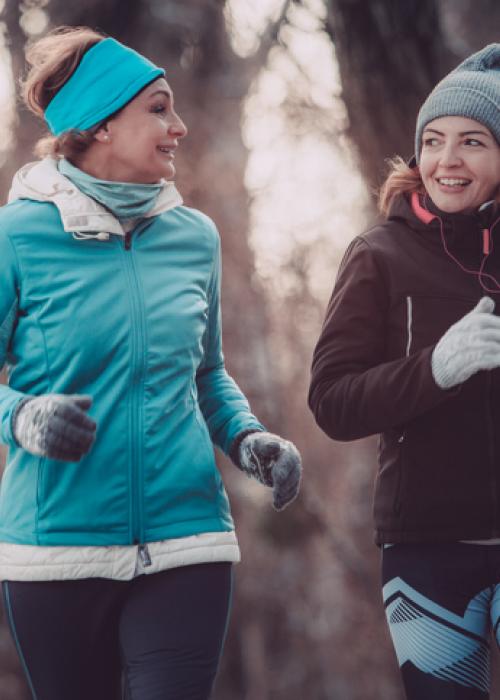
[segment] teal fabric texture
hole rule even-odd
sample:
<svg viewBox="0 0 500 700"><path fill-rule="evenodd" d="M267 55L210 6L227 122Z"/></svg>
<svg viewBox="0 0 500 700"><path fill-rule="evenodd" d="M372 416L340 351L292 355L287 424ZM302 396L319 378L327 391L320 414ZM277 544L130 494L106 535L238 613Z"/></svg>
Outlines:
<svg viewBox="0 0 500 700"><path fill-rule="evenodd" d="M8 385L0 386L0 441L10 446L0 491L0 541L36 545L123 545L233 529L228 499L214 457L213 443L227 454L235 437L244 430L265 430L251 412L246 398L225 369L221 343L220 292L220 242L216 227L206 215L181 205L143 221L133 230L129 250L122 235L111 235L107 241L77 240L63 229L58 209L50 202L17 200L0 209L0 327L19 303L19 309L5 357L0 358L0 366L7 362ZM89 394L94 398L89 414L98 422L96 441L90 453L77 463L62 462L33 456L18 446L12 433L11 418L17 404L24 396L50 393Z"/></svg>
<svg viewBox="0 0 500 700"><path fill-rule="evenodd" d="M58 168L60 172L73 182L80 191L102 204L119 219L137 218L146 215L154 206L163 187L163 183L155 184L141 184L102 180L94 177L77 168L66 159L61 159L58 163Z"/></svg>
<svg viewBox="0 0 500 700"><path fill-rule="evenodd" d="M86 130L110 116L124 106L145 87L156 79L165 75L165 71L134 50L111 38L106 38L91 47L83 56L74 73L56 94L45 110L45 119L51 132L57 136L69 130Z"/></svg>

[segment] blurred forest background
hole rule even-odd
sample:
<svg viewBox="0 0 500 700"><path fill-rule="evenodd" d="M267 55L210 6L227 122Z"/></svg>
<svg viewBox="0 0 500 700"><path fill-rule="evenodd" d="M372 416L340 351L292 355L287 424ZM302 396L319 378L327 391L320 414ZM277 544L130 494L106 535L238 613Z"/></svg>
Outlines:
<svg viewBox="0 0 500 700"><path fill-rule="evenodd" d="M88 25L112 35L166 67L178 110L191 131L177 154L178 185L187 203L213 216L221 232L224 258L223 309L225 351L228 368L248 395L254 410L271 430L294 440L303 454L305 477L300 498L281 515L272 511L269 492L246 479L222 458L221 467L231 499L243 556L237 570L234 610L214 700L399 700L403 695L383 616L379 583L379 552L372 543L371 496L377 449L376 438L345 444L329 442L316 427L306 405L311 356L340 258L349 240L375 219L374 193L383 176L386 157L396 154L411 156L417 108L438 79L465 56L500 37L500 2L494 0L159 0L0 0L1 79L0 194L3 204L14 171L32 158L32 147L44 128L9 98L13 83L24 72L23 50L27 42L59 24ZM0 622L0 700L26 700L29 696L3 618Z"/></svg>

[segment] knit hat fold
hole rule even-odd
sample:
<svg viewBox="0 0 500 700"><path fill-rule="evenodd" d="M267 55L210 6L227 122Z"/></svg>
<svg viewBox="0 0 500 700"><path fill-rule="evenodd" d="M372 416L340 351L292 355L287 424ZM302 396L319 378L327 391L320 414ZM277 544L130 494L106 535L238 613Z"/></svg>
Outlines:
<svg viewBox="0 0 500 700"><path fill-rule="evenodd" d="M422 147L422 136L425 126L435 119L447 116L460 116L476 120L487 127L500 145L500 43L494 43L487 46L466 59L438 83L422 105L417 118L415 144L415 153L418 163Z"/></svg>

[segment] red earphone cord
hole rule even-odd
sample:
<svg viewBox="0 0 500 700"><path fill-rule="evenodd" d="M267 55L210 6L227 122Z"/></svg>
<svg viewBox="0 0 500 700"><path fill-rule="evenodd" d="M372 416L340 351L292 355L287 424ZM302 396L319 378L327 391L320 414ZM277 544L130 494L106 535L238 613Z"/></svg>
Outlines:
<svg viewBox="0 0 500 700"><path fill-rule="evenodd" d="M493 229L500 220L499 216L489 228L483 229L483 258L479 270L472 270L465 267L449 250L446 241L443 222L440 217L428 211L420 202L418 193L414 192L411 196L411 202L412 208L415 214L422 222L427 224L437 218L440 224L440 231L443 248L449 257L459 266L461 270L468 274L472 274L477 276L480 285L483 290L489 293L496 294L500 294L500 283L493 275L483 272L486 263L489 256L493 251L493 238L491 234ZM495 289L488 288L483 281L483 277L490 280L496 285Z"/></svg>

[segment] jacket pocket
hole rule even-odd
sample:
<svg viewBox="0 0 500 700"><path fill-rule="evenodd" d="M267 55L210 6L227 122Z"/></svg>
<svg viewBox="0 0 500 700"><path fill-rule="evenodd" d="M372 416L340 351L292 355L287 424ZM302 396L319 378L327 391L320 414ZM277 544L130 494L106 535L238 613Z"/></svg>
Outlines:
<svg viewBox="0 0 500 700"><path fill-rule="evenodd" d="M397 443L399 446L399 455L395 494L393 504L393 510L396 515L400 515L402 507L402 489L403 481L404 459L404 445L406 434L406 430L403 430L397 438Z"/></svg>
<svg viewBox="0 0 500 700"><path fill-rule="evenodd" d="M380 467L376 477L374 499L374 512L376 521L386 528L392 527L395 519L401 513L404 484L404 452L407 426L398 426L381 434L379 440L379 457Z"/></svg>
<svg viewBox="0 0 500 700"><path fill-rule="evenodd" d="M211 470L209 478L212 488L219 489L221 485L221 478L217 468L214 453L214 447L207 424L199 406L197 390L195 385L193 385L191 390L192 410L194 412L195 420L198 430L201 435L202 444L206 453L210 455Z"/></svg>
<svg viewBox="0 0 500 700"><path fill-rule="evenodd" d="M478 300L469 298L414 294L405 296L404 303L404 322L402 349L406 356L437 343L450 327L473 309Z"/></svg>

